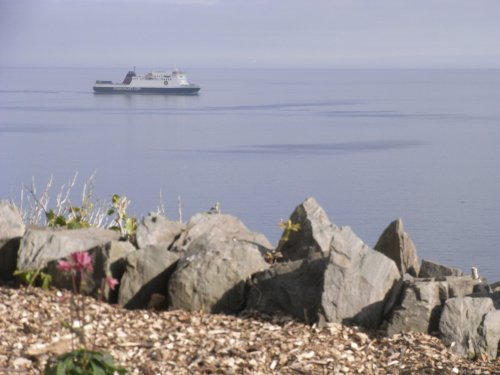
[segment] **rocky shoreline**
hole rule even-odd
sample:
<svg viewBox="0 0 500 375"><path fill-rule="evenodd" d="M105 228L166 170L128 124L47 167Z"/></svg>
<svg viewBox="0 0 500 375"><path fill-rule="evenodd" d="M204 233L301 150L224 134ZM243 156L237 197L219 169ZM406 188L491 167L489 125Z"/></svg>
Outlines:
<svg viewBox="0 0 500 375"><path fill-rule="evenodd" d="M348 227L340 227L330 222L326 213L313 198L308 198L293 211L289 220L283 223L284 235L275 249L262 234L250 231L238 218L216 212L197 214L186 223L173 222L160 215L150 214L141 220L133 241L122 241L118 232L95 228L78 229L26 227L14 206L0 202L0 278L5 285L15 285L14 270L43 270L52 277L52 287L71 288L70 280L57 271L56 263L77 251L89 251L93 260L93 274L81 292L96 298L103 280L110 276L120 281L118 291L104 290L104 300L133 311L116 308L110 314L128 314L126 320L149 313L168 318L177 314L227 320L236 326L257 324L249 316L290 317L277 329L282 331L287 324L306 332L324 335L333 327L340 332L362 333L385 344L409 340L397 357L394 370L383 366L383 355L373 363L372 373L404 373L419 368L411 358L419 358L419 339L438 347L442 357L435 360L429 371L440 371L438 363L465 363L479 371L497 371L500 340L500 283L490 283L476 275L418 258L416 249L399 218L388 226L372 250ZM338 347L339 359L328 351L329 361L322 357L308 370L299 366L306 373L321 371L336 373L355 368L343 360L355 355L363 344L349 335L344 339L353 343ZM295 371L286 367L291 349L277 344L277 354L256 370L243 366L244 372ZM39 291L16 289L2 289L2 298L10 293L44 295ZM219 313L247 317L243 319L220 315L203 315L207 313ZM490 362L464 362L456 356ZM302 349L298 352L315 353L311 358L316 358L317 349ZM457 373L463 373L461 367L442 367ZM8 359L0 367L11 368L13 359ZM411 355L404 361L399 357L408 351ZM294 358L308 359L303 356L293 352ZM26 349L17 351L22 359ZM181 328L189 330L189 324Z"/></svg>

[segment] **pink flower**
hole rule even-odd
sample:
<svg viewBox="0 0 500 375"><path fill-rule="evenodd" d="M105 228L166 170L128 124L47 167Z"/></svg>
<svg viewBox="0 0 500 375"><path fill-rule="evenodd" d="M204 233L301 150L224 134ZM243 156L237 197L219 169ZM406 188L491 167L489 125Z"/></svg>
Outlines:
<svg viewBox="0 0 500 375"><path fill-rule="evenodd" d="M114 290L115 286L120 283L115 279L111 277L106 277L106 282L108 286L111 290Z"/></svg>
<svg viewBox="0 0 500 375"><path fill-rule="evenodd" d="M72 259L74 263L74 267L78 272L82 273L83 271L87 271L92 272L93 269L92 264L92 259L88 252L76 252L72 254L71 255Z"/></svg>
<svg viewBox="0 0 500 375"><path fill-rule="evenodd" d="M73 269L73 265L69 262L64 260L59 260L57 265L57 269L63 272L70 273L71 273Z"/></svg>

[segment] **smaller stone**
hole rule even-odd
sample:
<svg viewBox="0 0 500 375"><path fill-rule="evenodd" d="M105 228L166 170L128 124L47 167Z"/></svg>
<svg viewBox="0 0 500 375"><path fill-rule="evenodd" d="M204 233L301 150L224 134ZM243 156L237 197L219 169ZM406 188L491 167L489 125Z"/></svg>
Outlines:
<svg viewBox="0 0 500 375"><path fill-rule="evenodd" d="M408 235L404 230L403 220L397 219L390 224L384 231L375 245L374 249L384 254L395 262L402 276L407 273L415 277L419 274L419 270L420 266L418 260L415 245Z"/></svg>
<svg viewBox="0 0 500 375"><path fill-rule="evenodd" d="M136 309L149 307L154 308L160 308L167 304L165 300L168 280L174 271L179 257L178 254L170 252L166 247L156 246L149 246L133 252L128 255L125 260L125 271L122 278L118 298L118 303L128 309ZM163 296L163 299L156 296L155 295Z"/></svg>
<svg viewBox="0 0 500 375"><path fill-rule="evenodd" d="M418 278L436 278L450 276L462 276L465 274L460 269L446 266L430 261L424 259L421 263L420 268L419 274Z"/></svg>
<svg viewBox="0 0 500 375"><path fill-rule="evenodd" d="M455 345L450 349L456 354L471 359L481 357L483 354L490 355L486 343L484 336L484 325L485 317L490 311L494 311L493 301L489 298L456 297L448 299L445 303L441 316L439 327L442 339L446 346L450 346L454 341ZM496 345L499 345L497 340Z"/></svg>
<svg viewBox="0 0 500 375"><path fill-rule="evenodd" d="M14 368L27 367L29 366L33 363L28 359L23 357L19 357L12 361Z"/></svg>
<svg viewBox="0 0 500 375"><path fill-rule="evenodd" d="M145 248L149 246L156 246L169 247L185 228L185 224L169 220L164 216L153 213L149 213L146 217L143 218L137 228L136 240L139 248Z"/></svg>

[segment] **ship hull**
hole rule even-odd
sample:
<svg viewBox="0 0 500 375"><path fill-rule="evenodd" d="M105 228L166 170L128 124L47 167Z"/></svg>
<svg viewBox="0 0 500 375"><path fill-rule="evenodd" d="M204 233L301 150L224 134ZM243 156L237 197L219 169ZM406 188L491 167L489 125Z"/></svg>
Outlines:
<svg viewBox="0 0 500 375"><path fill-rule="evenodd" d="M201 88L195 85L183 87L143 87L120 85L100 85L98 86L93 86L94 93L105 94L165 94L186 95L190 95L197 94Z"/></svg>

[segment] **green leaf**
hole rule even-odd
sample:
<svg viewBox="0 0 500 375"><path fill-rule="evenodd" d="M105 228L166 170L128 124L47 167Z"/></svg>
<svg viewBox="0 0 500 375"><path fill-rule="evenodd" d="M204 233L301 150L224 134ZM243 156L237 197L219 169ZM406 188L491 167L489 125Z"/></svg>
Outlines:
<svg viewBox="0 0 500 375"><path fill-rule="evenodd" d="M32 272L30 271L21 270L17 270L14 272L14 276L16 276L20 278L21 280L22 281L26 283L28 282L30 278L30 274L32 274Z"/></svg>
<svg viewBox="0 0 500 375"><path fill-rule="evenodd" d="M50 211L46 213L46 217L48 221L53 221L55 217L55 214L53 210L50 210Z"/></svg>
<svg viewBox="0 0 500 375"><path fill-rule="evenodd" d="M92 371L92 375L107 375L105 370L103 369L99 363L99 361L94 360L96 359L91 359L90 366L91 364Z"/></svg>
<svg viewBox="0 0 500 375"><path fill-rule="evenodd" d="M70 229L78 229L82 228L82 224L80 222L76 221L72 220L74 221L70 221L67 225L67 228Z"/></svg>
<svg viewBox="0 0 500 375"><path fill-rule="evenodd" d="M65 226L67 224L65 219L64 216L60 215L55 218L54 224L57 226Z"/></svg>
<svg viewBox="0 0 500 375"><path fill-rule="evenodd" d="M56 375L66 375L67 363L69 361L65 360L67 361L58 361L56 369Z"/></svg>
<svg viewBox="0 0 500 375"><path fill-rule="evenodd" d="M40 276L42 280L42 289L47 290L49 289L50 284L52 281L52 276L49 274L42 272L40 275Z"/></svg>
<svg viewBox="0 0 500 375"><path fill-rule="evenodd" d="M112 199L113 206L114 205L120 204L119 203L121 199L119 195L115 194L113 194Z"/></svg>
<svg viewBox="0 0 500 375"><path fill-rule="evenodd" d="M134 218L128 218L125 223L125 229L126 233L131 234L135 233L137 228L136 221L136 219Z"/></svg>
<svg viewBox="0 0 500 375"><path fill-rule="evenodd" d="M36 271L30 270L18 270L14 272L14 276L16 276L20 279L22 283L29 285L32 283L32 280L36 274Z"/></svg>
<svg viewBox="0 0 500 375"><path fill-rule="evenodd" d="M111 208L111 210L110 208L107 212L107 216L110 216L114 214L115 212L115 210Z"/></svg>

